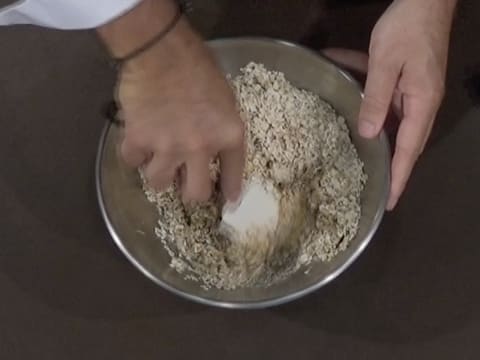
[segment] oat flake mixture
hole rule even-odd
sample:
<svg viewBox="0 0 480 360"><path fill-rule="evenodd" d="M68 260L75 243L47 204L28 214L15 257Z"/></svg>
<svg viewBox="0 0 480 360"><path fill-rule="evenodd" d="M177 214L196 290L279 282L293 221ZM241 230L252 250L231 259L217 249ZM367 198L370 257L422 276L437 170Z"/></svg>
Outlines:
<svg viewBox="0 0 480 360"><path fill-rule="evenodd" d="M236 95L240 112L245 122L247 143L247 163L244 176L246 180L253 178L271 184L282 200L283 210L280 214L286 218L302 218L302 223L294 237L290 236L244 242L231 241L218 230L221 217L218 191L209 203L190 208L184 207L174 185L165 192L156 193L144 186L148 199L156 205L159 215L158 227L154 231L171 257L171 266L187 278L198 281L206 288L234 289L238 287L268 286L285 278L301 268L307 270L310 263L316 261L329 261L340 251L344 250L356 234L360 217L360 195L366 180L362 164L350 139L345 120L335 112L331 106L312 93L296 88L286 80L282 73L269 71L261 64L251 63L241 70L241 74L230 81ZM212 163L212 178L217 178L217 167ZM303 213L297 211L300 203L305 208ZM277 236L285 233L286 229L279 228Z"/></svg>

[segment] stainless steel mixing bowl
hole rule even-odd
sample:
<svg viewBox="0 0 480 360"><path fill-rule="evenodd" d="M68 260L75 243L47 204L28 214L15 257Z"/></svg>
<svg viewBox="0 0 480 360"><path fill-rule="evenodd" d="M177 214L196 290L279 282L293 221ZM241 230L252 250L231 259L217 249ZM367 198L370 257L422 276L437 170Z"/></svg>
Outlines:
<svg viewBox="0 0 480 360"><path fill-rule="evenodd" d="M102 136L98 152L96 168L97 194L102 213L113 240L129 260L146 276L164 288L178 295L200 303L229 308L261 308L280 304L299 298L320 288L340 275L363 251L379 226L385 208L390 182L390 155L388 142L384 134L374 140L363 140L357 133L356 121L362 97L361 88L350 76L327 60L312 51L290 43L267 39L242 38L218 40L208 43L225 73L236 75L241 67L252 61L265 64L267 68L282 71L295 86L315 92L328 102L347 119L353 141L365 165L368 181L361 200L362 214L358 233L347 249L328 263L319 262L313 265L308 274L300 271L284 281L268 288L251 288L228 291L202 289L198 283L185 279L169 266L169 256L153 232L159 215L153 205L148 202L142 191L136 171L126 168L117 155L116 146L119 135L118 128L107 126Z"/></svg>

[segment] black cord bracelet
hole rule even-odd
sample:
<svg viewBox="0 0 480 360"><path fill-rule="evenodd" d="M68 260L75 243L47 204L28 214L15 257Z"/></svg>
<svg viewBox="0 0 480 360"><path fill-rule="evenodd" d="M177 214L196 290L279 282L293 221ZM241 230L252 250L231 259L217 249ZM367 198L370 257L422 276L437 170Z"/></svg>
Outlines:
<svg viewBox="0 0 480 360"><path fill-rule="evenodd" d="M175 15L168 25L160 32L151 39L141 46L125 56L120 58L115 58L112 60L112 64L115 69L120 69L123 64L145 52L165 37L176 25L182 16L184 14L192 10L192 6L190 1L182 0L177 1L178 5L177 11ZM114 100L110 100L104 107L102 112L103 116L109 120L112 124L120 127L124 127L124 121L118 118L118 115L120 108L119 104Z"/></svg>
<svg viewBox="0 0 480 360"><path fill-rule="evenodd" d="M171 21L167 25L164 29L163 29L151 39L139 47L123 57L115 58L112 61L113 66L118 69L125 63L133 59L148 50L165 37L169 33L170 33L180 20L184 13L191 10L191 3L186 1L178 1L177 11Z"/></svg>
<svg viewBox="0 0 480 360"><path fill-rule="evenodd" d="M102 109L102 114L111 124L116 126L119 127L124 127L124 121L118 118L119 107L116 101L112 100L111 101L105 104Z"/></svg>

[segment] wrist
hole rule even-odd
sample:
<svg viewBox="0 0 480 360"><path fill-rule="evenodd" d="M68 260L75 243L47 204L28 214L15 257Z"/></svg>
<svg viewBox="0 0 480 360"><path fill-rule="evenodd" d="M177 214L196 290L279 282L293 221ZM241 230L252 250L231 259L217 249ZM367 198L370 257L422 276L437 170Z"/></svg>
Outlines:
<svg viewBox="0 0 480 360"><path fill-rule="evenodd" d="M121 58L125 56L154 37L161 29L166 27L169 22L174 17L177 10L177 6L175 0L142 0L140 4L124 15L97 29L98 34L114 58Z"/></svg>
<svg viewBox="0 0 480 360"><path fill-rule="evenodd" d="M152 44L147 46L122 64L122 75L133 73L137 76L144 73L148 76L152 76L152 70L156 73L167 73L187 60L194 60L195 54L201 55L205 47L202 40L190 26L180 12L180 19L176 20L179 10L177 2L173 0L144 0L140 5L129 13L98 29L98 33L109 49L114 58L123 58L130 55L144 45L153 40ZM163 28L167 31L157 42L155 38Z"/></svg>
<svg viewBox="0 0 480 360"><path fill-rule="evenodd" d="M145 73L147 76L152 75L152 71L157 74L174 73L174 70L191 65L196 59L200 57L205 50L205 46L202 39L191 27L186 19L181 19L168 35L163 38L149 49L138 56L125 63L123 67L123 74L134 72L138 75Z"/></svg>

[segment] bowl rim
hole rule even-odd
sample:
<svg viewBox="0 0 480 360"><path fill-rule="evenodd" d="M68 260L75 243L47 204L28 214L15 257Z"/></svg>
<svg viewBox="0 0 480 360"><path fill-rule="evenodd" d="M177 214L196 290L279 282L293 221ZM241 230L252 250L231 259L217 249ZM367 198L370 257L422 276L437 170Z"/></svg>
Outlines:
<svg viewBox="0 0 480 360"><path fill-rule="evenodd" d="M391 148L384 130L379 134L381 142L385 144L387 153L385 168L385 179L382 200L375 215L371 228L359 246L346 261L330 274L316 283L305 288L283 296L259 301L225 301L208 299L184 291L163 281L155 276L136 259L132 256L123 243L112 222L105 204L102 186L102 163L105 146L111 123L107 122L102 131L95 161L95 182L97 199L103 219L110 235L117 246L128 260L145 276L166 290L183 298L200 304L229 309L260 309L272 307L288 303L312 293L334 280L355 262L371 241L378 229L385 213L391 181L390 167L391 163ZM357 87L363 99L364 94L360 83L348 73L332 61L320 53L301 45L288 41L266 37L230 37L228 38L219 38L207 41L208 45L226 44L238 41L245 41L261 43L270 43L279 44L298 49L320 58L324 61L333 65L340 74Z"/></svg>

